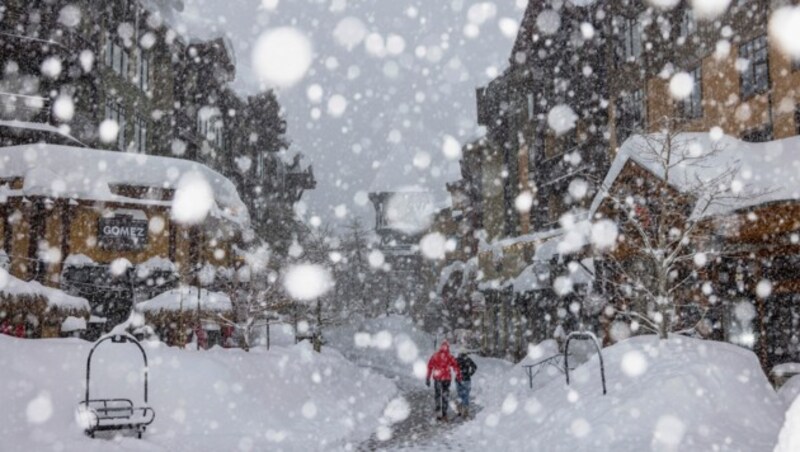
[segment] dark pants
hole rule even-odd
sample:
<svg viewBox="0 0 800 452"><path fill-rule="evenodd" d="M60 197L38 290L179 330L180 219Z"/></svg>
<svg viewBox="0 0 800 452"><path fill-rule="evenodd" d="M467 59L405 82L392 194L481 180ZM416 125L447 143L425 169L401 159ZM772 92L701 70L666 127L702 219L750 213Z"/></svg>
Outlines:
<svg viewBox="0 0 800 452"><path fill-rule="evenodd" d="M446 418L448 407L449 391L451 380L434 380L435 402L435 410L437 413L441 411L441 415Z"/></svg>

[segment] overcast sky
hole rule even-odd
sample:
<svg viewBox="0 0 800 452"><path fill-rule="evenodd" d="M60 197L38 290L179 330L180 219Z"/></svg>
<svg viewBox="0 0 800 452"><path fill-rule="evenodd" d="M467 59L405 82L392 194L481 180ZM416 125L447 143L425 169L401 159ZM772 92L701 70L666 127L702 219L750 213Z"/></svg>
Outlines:
<svg viewBox="0 0 800 452"><path fill-rule="evenodd" d="M190 34L203 37L225 34L232 40L237 56L236 90L243 94L256 93L262 86L251 64L253 48L260 35L278 27L294 27L309 38L313 47L313 64L303 78L293 86L279 90L279 98L286 111L293 152L302 152L313 166L319 185L303 198L310 212L335 225L346 221L350 215L360 215L372 225L372 207L364 202L366 192L405 186L428 187L440 200L446 198L445 183L459 178L457 160L446 158L442 150L447 134L463 143L481 134L476 125L475 90L506 67L517 24L524 12L525 0L505 0L497 3L463 0L186 0L179 20ZM349 48L333 37L338 26L357 41L360 22L367 33L376 35ZM338 94L348 101L344 115L337 117L328 114L328 99ZM323 97L318 104L308 97L308 88L314 85L322 87Z"/></svg>

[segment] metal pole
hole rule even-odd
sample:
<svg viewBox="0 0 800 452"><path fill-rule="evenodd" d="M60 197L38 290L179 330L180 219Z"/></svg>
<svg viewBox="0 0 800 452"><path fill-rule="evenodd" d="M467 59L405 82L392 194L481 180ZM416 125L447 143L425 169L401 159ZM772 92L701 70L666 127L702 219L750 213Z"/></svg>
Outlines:
<svg viewBox="0 0 800 452"><path fill-rule="evenodd" d="M200 349L200 341L199 332L202 328L200 321L201 315L201 308L200 310L201 302L201 294L202 288L198 286L198 295L197 302L198 300L197 309L197 323L196 327L197 329L195 333L198 352Z"/></svg>

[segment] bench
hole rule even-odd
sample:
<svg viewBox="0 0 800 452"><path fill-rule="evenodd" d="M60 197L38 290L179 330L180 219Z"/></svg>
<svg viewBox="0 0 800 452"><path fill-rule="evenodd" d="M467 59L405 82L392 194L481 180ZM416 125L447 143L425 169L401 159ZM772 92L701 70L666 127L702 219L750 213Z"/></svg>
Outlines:
<svg viewBox="0 0 800 452"><path fill-rule="evenodd" d="M132 401L128 399L94 399L81 402L79 409L86 434L94 438L96 432L114 430L133 430L137 432L137 437L141 438L148 425L154 421L155 413L151 407L135 407Z"/></svg>

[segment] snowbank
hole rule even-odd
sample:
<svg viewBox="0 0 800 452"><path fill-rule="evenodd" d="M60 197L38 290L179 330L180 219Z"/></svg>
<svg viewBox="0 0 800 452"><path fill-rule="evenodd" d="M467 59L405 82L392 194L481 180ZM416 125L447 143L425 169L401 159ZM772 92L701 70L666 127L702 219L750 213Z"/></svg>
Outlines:
<svg viewBox="0 0 800 452"><path fill-rule="evenodd" d="M368 437L377 426L379 417L396 390L392 382L372 372L357 368L331 349L316 355L306 343L291 347L245 352L238 350L183 351L156 343L145 344L150 361L150 405L156 410L156 419L141 441L132 437L91 439L83 435L74 418L74 410L84 395L85 361L91 344L77 339L22 340L0 335L0 356L13 357L4 361L0 382L0 406L8 408L0 411L0 436L3 450L77 450L86 451L131 450L143 451L156 450L312 450L343 449ZM141 356L130 344L114 344L98 349L93 361L92 396L131 397L135 404L142 403Z"/></svg>
<svg viewBox="0 0 800 452"><path fill-rule="evenodd" d="M784 423L779 435L778 443L773 452L795 452L800 450L800 399L795 399L786 414Z"/></svg>
<svg viewBox="0 0 800 452"><path fill-rule="evenodd" d="M68 316L63 320L61 327L61 333L73 333L79 331L83 331L87 329L86 319L72 316Z"/></svg>
<svg viewBox="0 0 800 452"><path fill-rule="evenodd" d="M602 395L598 360L596 356L573 372L572 387L566 387L562 374L557 371L552 380L539 389L530 390L523 370L517 365L495 385L494 394L487 398L495 404L487 406L474 421L461 427L452 435L464 448L489 447L499 450L597 451L674 450L721 450L768 451L774 446L783 416L784 405L769 385L753 352L728 344L677 337L663 342L647 336L634 338L604 349L608 394ZM800 420L800 404L796 404L797 416Z"/></svg>
<svg viewBox="0 0 800 452"><path fill-rule="evenodd" d="M199 309L203 311L220 312L228 312L232 311L232 304L230 299L227 294L216 292L211 292L205 289L201 289L199 298L197 287L186 287L184 286L164 292L149 300L137 304L137 309L143 312L170 311L194 311Z"/></svg>

